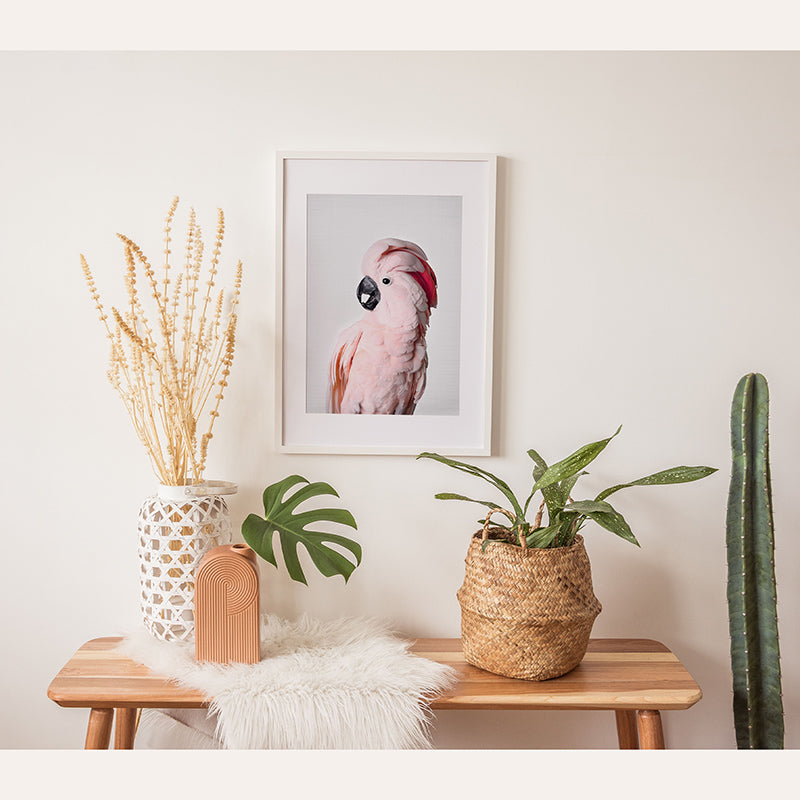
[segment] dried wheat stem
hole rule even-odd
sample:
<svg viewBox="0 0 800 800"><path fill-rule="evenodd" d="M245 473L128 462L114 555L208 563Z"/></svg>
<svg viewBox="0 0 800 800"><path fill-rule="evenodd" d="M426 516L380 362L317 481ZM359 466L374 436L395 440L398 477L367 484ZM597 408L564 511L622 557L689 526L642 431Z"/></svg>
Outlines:
<svg viewBox="0 0 800 800"><path fill-rule="evenodd" d="M167 376L151 343L143 340L123 319L116 308L112 308L113 315L120 329L130 340L134 346L134 352L138 352L137 348L152 361L153 366L159 376L168 415L165 419L167 420L166 430L168 441L168 452L175 447L176 442L180 439L187 446L191 448L191 435L187 430L186 422L182 413L182 404L180 398L175 395L174 391L175 385L173 380ZM193 467L197 464L191 449L186 453ZM139 385L145 382L142 378ZM147 416L152 419L151 415Z"/></svg>
<svg viewBox="0 0 800 800"><path fill-rule="evenodd" d="M201 334L205 327L206 321L206 315L210 301L211 293L215 283L218 262L224 236L224 215L222 209L217 209L218 215L215 245L210 262L209 275L206 285L206 290L201 314L198 329ZM199 361L200 347L200 340L198 340L198 345L196 355Z"/></svg>
<svg viewBox="0 0 800 800"><path fill-rule="evenodd" d="M202 256L202 246L201 233L196 221L196 214L194 208L191 208L187 234L187 241L185 265L184 310L183 319L182 344L181 385L186 388L187 378L190 373L190 363L192 343L192 318L195 307L195 298L197 290L197 278L200 266L199 260Z"/></svg>
<svg viewBox="0 0 800 800"><path fill-rule="evenodd" d="M226 329L224 335L218 342L218 350L209 362L216 365L209 374L206 382L203 386L200 394L202 401L197 407L196 417L199 417L215 385L221 368L223 367L228 346L228 342L233 339L238 318L237 310L241 288L242 276L242 265L240 260L237 264L233 291Z"/></svg>
<svg viewBox="0 0 800 800"><path fill-rule="evenodd" d="M197 224L195 233L196 241L194 263L192 267L192 290L189 309L189 331L192 332L194 327L194 317L196 309L198 286L200 279L202 258L204 254L204 244L202 240L202 232L200 226ZM187 366L191 366L192 342L191 337L187 342L187 351L185 355L187 360Z"/></svg>
<svg viewBox="0 0 800 800"><path fill-rule="evenodd" d="M124 280L127 298L124 314L112 307L113 326L106 314L86 259L81 254L81 264L90 293L110 343L108 380L121 398L138 437L146 449L151 465L162 482L179 484L202 479L213 429L228 382L235 346L235 332L242 271L241 262L237 264L231 303L223 326L224 292L214 292L224 234L224 216L219 209L216 235L201 313L196 315L204 246L193 208L188 222L183 269L177 270L172 291L169 262L172 227L178 202L175 197L166 216L164 231L164 272L162 281L157 281L152 267L139 246L126 236L117 233L125 248ZM154 304L156 324L151 328L144 306L148 298L140 294L137 269L140 264ZM200 436L198 428L200 419L215 390L207 431Z"/></svg>
<svg viewBox="0 0 800 800"><path fill-rule="evenodd" d="M168 296L169 276L170 265L169 261L171 237L170 237L172 221L179 201L179 199L176 195L173 199L165 220L164 235L164 262L163 293L165 300Z"/></svg>
<svg viewBox="0 0 800 800"><path fill-rule="evenodd" d="M215 397L216 401L213 409L210 413L210 418L209 428L202 438L205 440L205 447L201 447L201 459L200 463L201 471L205 467L205 454L207 449L207 445L213 435L212 430L214 423L219 414L218 410L223 397L225 387L228 385L227 379L230 373L230 368L233 360L235 344L235 334L236 318L235 315L230 320L225 351L222 361L222 370L221 377L218 384L219 388L219 392Z"/></svg>

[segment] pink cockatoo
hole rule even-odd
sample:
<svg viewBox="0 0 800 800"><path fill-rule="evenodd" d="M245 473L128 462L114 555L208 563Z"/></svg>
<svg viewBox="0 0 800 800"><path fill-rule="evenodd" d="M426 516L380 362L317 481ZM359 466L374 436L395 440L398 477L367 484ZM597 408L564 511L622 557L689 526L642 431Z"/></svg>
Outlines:
<svg viewBox="0 0 800 800"><path fill-rule="evenodd" d="M366 312L360 320L343 331L339 338L331 360L326 405L328 413L381 414L413 414L425 388L428 362L426 336L431 310L437 306L437 280L424 251L415 243L387 237L376 242L366 251L362 264L363 278L357 286L356 296Z"/></svg>

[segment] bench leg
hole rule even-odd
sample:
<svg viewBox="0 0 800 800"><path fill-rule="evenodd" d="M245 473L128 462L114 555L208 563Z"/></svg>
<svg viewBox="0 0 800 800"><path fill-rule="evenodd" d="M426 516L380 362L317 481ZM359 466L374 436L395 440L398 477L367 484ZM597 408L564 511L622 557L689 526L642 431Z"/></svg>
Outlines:
<svg viewBox="0 0 800 800"><path fill-rule="evenodd" d="M136 730L138 709L134 708L116 708L116 717L114 749L133 749Z"/></svg>
<svg viewBox="0 0 800 800"><path fill-rule="evenodd" d="M661 720L661 716L659 710L641 710L637 711L638 730L641 749L665 749L665 744Z"/></svg>
<svg viewBox="0 0 800 800"><path fill-rule="evenodd" d="M85 745L85 749L108 749L114 713L114 708L93 708L90 712L89 720Z"/></svg>
<svg viewBox="0 0 800 800"><path fill-rule="evenodd" d="M632 710L616 710L615 712L619 746L620 749L639 749L636 712Z"/></svg>

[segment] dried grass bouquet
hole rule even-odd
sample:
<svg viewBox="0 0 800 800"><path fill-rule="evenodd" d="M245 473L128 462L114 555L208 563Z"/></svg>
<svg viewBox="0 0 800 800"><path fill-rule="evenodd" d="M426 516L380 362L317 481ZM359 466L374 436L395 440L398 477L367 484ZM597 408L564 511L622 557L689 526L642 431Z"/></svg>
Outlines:
<svg viewBox="0 0 800 800"><path fill-rule="evenodd" d="M109 381L120 395L159 480L166 485L186 485L202 481L207 452L233 360L242 268L241 260L236 265L233 291L226 309L223 289L215 290L224 233L224 213L219 208L214 246L206 276L202 275L204 245L194 209L190 211L183 264L177 267L170 263L172 226L179 199L175 196L166 217L164 231L164 261L158 276L139 246L125 235L117 234L125 249L127 304L120 309L111 307L111 320L105 312L90 269L83 253L80 258L89 290L110 341ZM146 293L139 290L140 270L144 274Z"/></svg>

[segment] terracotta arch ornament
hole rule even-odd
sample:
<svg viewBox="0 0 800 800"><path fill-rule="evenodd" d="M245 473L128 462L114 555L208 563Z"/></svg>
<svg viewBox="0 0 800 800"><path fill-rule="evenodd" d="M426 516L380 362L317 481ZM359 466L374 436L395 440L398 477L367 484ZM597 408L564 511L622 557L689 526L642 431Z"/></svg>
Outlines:
<svg viewBox="0 0 800 800"><path fill-rule="evenodd" d="M233 663L256 663L260 661L259 606L259 573L256 553L246 544L216 546L203 556L196 573L195 604L195 657L198 662Z"/></svg>

